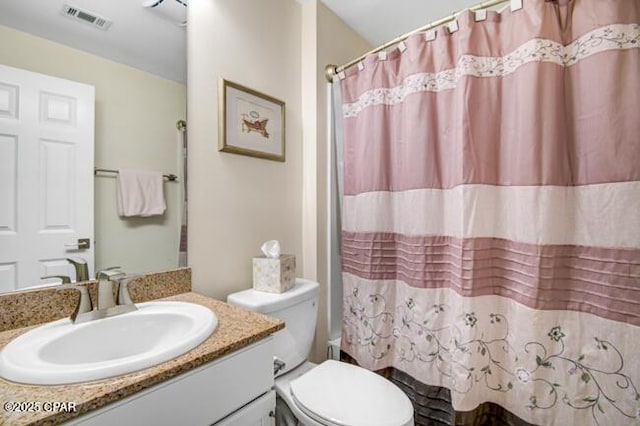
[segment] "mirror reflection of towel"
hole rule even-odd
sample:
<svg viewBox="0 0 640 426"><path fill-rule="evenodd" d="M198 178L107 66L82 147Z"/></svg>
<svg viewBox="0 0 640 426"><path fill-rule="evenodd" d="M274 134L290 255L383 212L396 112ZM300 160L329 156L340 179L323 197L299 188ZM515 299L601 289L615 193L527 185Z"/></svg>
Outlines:
<svg viewBox="0 0 640 426"><path fill-rule="evenodd" d="M126 217L135 216L146 217L165 214L166 206L163 190L163 177L160 172L127 170L118 170L116 190L117 206L118 215Z"/></svg>

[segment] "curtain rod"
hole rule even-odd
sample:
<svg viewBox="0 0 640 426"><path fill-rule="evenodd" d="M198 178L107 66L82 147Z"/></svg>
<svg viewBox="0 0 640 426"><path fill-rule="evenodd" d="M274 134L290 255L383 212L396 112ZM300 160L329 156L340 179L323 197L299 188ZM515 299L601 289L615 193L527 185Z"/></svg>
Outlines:
<svg viewBox="0 0 640 426"><path fill-rule="evenodd" d="M351 67L367 57L368 55L377 53L403 41L412 35L429 30L455 20L461 12L455 12L455 13L430 23L417 29L413 30L371 50L351 61L340 66L330 64L325 67L325 73L326 77L329 82L333 82L333 76ZM471 12L478 10L488 8L511 0L488 0L468 8Z"/></svg>
<svg viewBox="0 0 640 426"><path fill-rule="evenodd" d="M99 168L95 168L94 171L94 175L98 173L105 173L118 174L118 170ZM171 182L177 181L178 177L174 174L163 174L163 177L169 181L173 181Z"/></svg>

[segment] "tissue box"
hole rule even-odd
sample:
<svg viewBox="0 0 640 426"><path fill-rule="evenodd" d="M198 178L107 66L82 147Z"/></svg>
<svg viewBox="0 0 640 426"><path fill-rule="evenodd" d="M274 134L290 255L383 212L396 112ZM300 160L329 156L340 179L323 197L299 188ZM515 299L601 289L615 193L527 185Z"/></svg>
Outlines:
<svg viewBox="0 0 640 426"><path fill-rule="evenodd" d="M275 258L259 257L253 258L253 287L255 290L274 293L282 293L292 288L295 282L296 268L295 255L280 255L280 258Z"/></svg>

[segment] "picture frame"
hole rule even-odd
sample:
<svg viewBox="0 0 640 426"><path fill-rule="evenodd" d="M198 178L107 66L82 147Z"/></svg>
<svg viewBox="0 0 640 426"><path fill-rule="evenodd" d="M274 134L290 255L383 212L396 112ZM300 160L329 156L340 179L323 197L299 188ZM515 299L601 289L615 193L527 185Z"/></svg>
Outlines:
<svg viewBox="0 0 640 426"><path fill-rule="evenodd" d="M265 94L225 79L219 78L219 151L243 155L270 160L284 162L286 158L285 121L285 102Z"/></svg>

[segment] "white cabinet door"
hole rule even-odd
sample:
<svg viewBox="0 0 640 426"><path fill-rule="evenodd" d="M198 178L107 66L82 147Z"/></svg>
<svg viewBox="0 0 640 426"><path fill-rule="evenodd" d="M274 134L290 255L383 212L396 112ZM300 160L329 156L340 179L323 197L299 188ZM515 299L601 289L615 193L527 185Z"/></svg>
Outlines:
<svg viewBox="0 0 640 426"><path fill-rule="evenodd" d="M219 422L214 426L275 426L275 415L276 395L275 391L271 391Z"/></svg>
<svg viewBox="0 0 640 426"><path fill-rule="evenodd" d="M64 260L70 256L85 258L93 271L93 233L94 101L94 87L15 68L0 65L0 293L38 284L43 275L67 275L75 279L74 269ZM69 246L81 238L88 238L92 247L85 249Z"/></svg>
<svg viewBox="0 0 640 426"><path fill-rule="evenodd" d="M103 426L124 425L147 426L208 426L222 419L232 418L234 412L247 406L249 402L259 400L272 389L274 384L273 371L273 347L272 336L266 338L179 376L129 396L121 400L72 420L64 424L68 426ZM235 425L249 426L256 423L231 423ZM260 405L262 412L268 414L263 405Z"/></svg>

